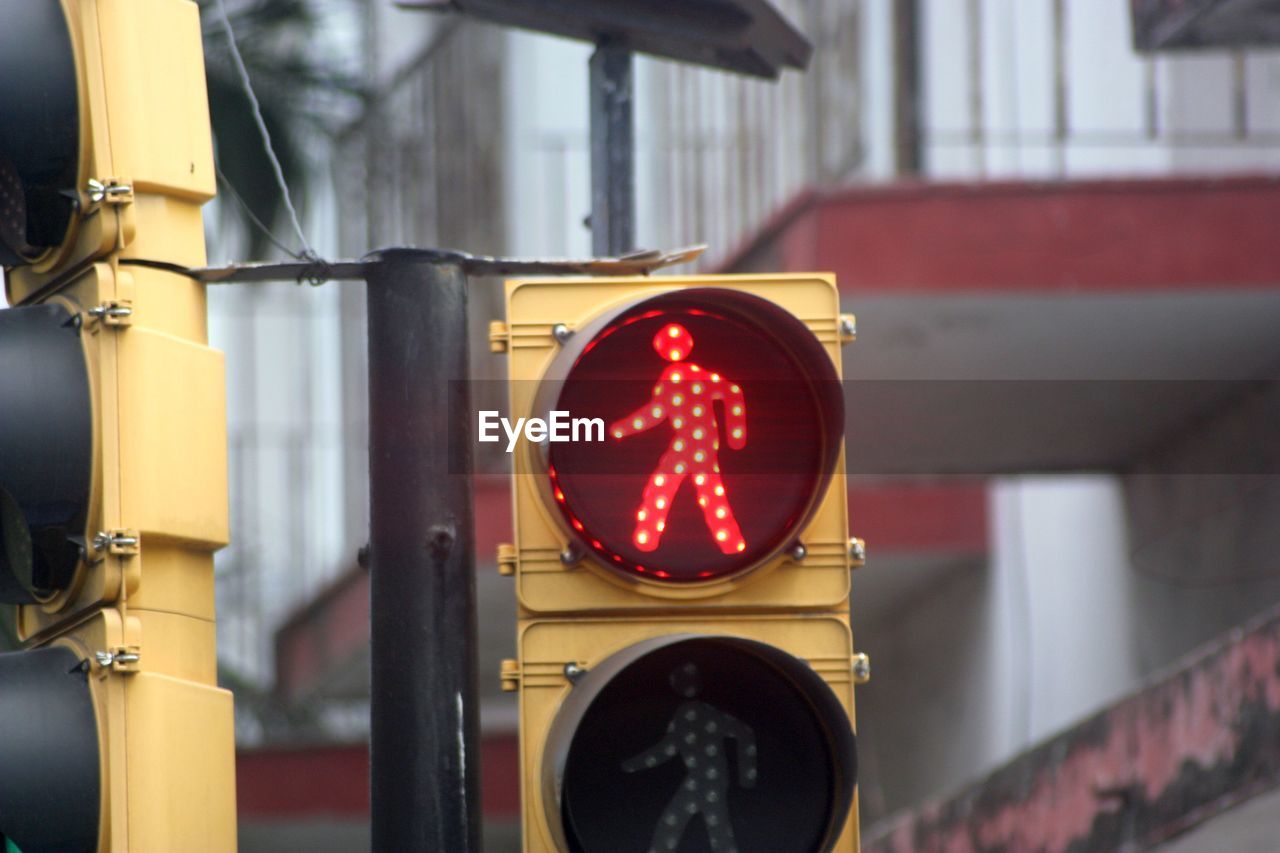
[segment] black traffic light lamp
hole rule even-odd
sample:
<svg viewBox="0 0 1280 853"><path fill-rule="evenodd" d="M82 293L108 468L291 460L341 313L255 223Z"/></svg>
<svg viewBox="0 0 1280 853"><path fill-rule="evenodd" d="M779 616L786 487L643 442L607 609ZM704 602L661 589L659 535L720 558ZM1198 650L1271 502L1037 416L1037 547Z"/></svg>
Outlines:
<svg viewBox="0 0 1280 853"><path fill-rule="evenodd" d="M94 707L87 679L87 665L76 653L62 645L0 655L0 742L0 841L6 840L23 853L79 853L96 849L99 831L100 789L99 749Z"/></svg>
<svg viewBox="0 0 1280 853"><path fill-rule="evenodd" d="M84 553L93 448L93 420L87 364L79 317L57 302L0 311L0 448L0 604L32 604L70 586Z"/></svg>
<svg viewBox="0 0 1280 853"><path fill-rule="evenodd" d="M0 0L0 107L0 264L6 267L30 263L47 250L63 244L78 204L77 180L80 157L80 123L75 52L61 4L50 0Z"/></svg>

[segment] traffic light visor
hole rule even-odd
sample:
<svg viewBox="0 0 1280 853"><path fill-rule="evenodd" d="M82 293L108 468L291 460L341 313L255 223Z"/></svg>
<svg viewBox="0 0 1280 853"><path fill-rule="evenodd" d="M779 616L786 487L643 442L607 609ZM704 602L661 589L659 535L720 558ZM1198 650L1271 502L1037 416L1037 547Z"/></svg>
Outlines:
<svg viewBox="0 0 1280 853"><path fill-rule="evenodd" d="M596 563L629 580L663 585L711 583L752 571L795 542L828 488L843 440L843 397L833 359L806 324L767 299L727 288L689 288L637 301L596 319L569 340L549 368L535 402L536 414L547 419L554 410L603 424L603 440L554 442L533 447L535 469L546 473L545 493L569 532Z"/></svg>

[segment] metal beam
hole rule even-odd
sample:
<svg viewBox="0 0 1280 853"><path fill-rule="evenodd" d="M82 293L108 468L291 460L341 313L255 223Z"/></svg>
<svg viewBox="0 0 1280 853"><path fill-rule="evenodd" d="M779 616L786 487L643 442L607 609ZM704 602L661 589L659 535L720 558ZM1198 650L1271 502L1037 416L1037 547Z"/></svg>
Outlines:
<svg viewBox="0 0 1280 853"><path fill-rule="evenodd" d="M435 850L468 853L480 851L478 716L470 400L466 275L459 264L438 262L411 251L386 250L367 263L368 347L370 426L370 512L371 688L370 729L372 850L378 851Z"/></svg>
<svg viewBox="0 0 1280 853"><path fill-rule="evenodd" d="M633 55L630 50L617 44L606 42L599 44L589 63L591 170L591 218L593 255L602 256L619 256L631 250L635 241L635 204Z"/></svg>

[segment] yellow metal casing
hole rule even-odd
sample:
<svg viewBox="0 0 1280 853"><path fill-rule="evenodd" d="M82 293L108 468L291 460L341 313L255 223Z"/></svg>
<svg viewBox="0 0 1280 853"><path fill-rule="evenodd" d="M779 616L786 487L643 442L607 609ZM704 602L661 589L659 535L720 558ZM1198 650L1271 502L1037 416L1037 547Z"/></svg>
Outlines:
<svg viewBox="0 0 1280 853"><path fill-rule="evenodd" d="M808 663L833 691L853 724L854 706L849 601L850 552L843 450L834 476L813 517L800 536L808 553L799 563L784 553L743 577L684 587L628 582L584 559L566 567L559 556L573 539L546 496L545 473L537 469L523 436L513 453L513 519L515 542L499 558L514 579L518 607L517 660L503 664L503 685L519 691L522 817L525 851L556 851L543 782L549 731L572 687L564 671L567 663L589 670L623 649L652 638L676 634L738 637L765 643ZM600 316L649 297L687 288L726 288L762 297L794 315L814 333L840 374L840 347L850 339L843 331L835 278L824 273L679 277L515 280L506 282L506 322L490 325L491 350L508 353L511 420L535 415L535 395L560 347L553 330L559 324L578 331ZM852 811L833 849L845 853L859 849L856 797Z"/></svg>
<svg viewBox="0 0 1280 853"><path fill-rule="evenodd" d="M214 195L215 184L197 5L189 0L61 0L72 32L80 90L82 191L91 180L123 188L99 203L83 203L63 245L8 276L8 297L15 305L58 301L78 315L88 368L93 416L93 465L85 559L71 585L45 602L18 608L18 631L26 646L61 645L73 648L86 660L97 719L102 773L99 851L227 851L236 847L234 737L232 694L217 687L213 554L229 540L224 356L207 345L205 286L180 274L128 263L133 258L197 267L206 261L201 206Z"/></svg>
<svg viewBox="0 0 1280 853"><path fill-rule="evenodd" d="M848 548L847 493L842 455L829 488L809 526L800 534L809 554L798 564L781 554L743 579L732 578L705 585L670 586L626 583L586 559L566 568L558 556L571 539L556 511L543 499L542 473L532 470L524 437L513 452L517 599L522 610L541 614L699 606L712 610L745 608L774 609L785 607L824 609L847 606L850 582ZM562 322L572 331L606 311L644 298L691 287L732 289L768 299L805 323L824 346L840 376L839 304L834 279L829 275L781 274L766 276L721 276L585 279L534 279L507 282L507 342L509 357L510 417L530 417L538 384L559 349L551 329ZM786 571L773 571L786 563Z"/></svg>
<svg viewBox="0 0 1280 853"><path fill-rule="evenodd" d="M142 257L193 266L204 261L203 241L166 241L164 224L182 220L187 227L202 228L200 206L214 196L216 187L197 5L189 0L60 0L70 28L78 78L81 143L78 184L82 213L74 217L64 245L46 252L35 264L13 270L7 281L9 303L24 304L99 257L118 252L124 257ZM96 203L89 196L90 180L128 189Z"/></svg>
<svg viewBox="0 0 1280 853"><path fill-rule="evenodd" d="M619 650L652 637L673 634L725 635L755 640L775 646L808 663L827 683L853 721L854 702L850 652L851 644L847 615L826 614L800 619L781 615L729 616L690 616L595 618L564 620L529 620L520 622L518 641L521 655L519 678L519 731L522 773L521 804L525 851L558 851L546 819L547 807L541 779L548 731L571 687L564 674L564 664L572 661L589 670ZM845 853L858 850L857 800L833 851Z"/></svg>

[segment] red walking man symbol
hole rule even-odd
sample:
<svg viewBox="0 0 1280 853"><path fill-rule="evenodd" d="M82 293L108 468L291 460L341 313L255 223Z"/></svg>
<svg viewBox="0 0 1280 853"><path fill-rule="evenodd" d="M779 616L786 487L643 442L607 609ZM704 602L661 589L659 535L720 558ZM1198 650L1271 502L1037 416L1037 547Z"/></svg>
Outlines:
<svg viewBox="0 0 1280 853"><path fill-rule="evenodd" d="M647 552L658 549L672 502L685 478L691 478L707 526L719 549L726 555L744 551L746 547L721 478L719 462L720 436L714 403L722 403L728 447L741 450L746 444L745 398L740 387L727 378L687 361L695 342L685 326L669 322L655 336L652 343L659 354L672 363L665 368L648 402L610 426L610 433L619 440L669 421L674 431L673 439L646 482L632 540L639 550Z"/></svg>

